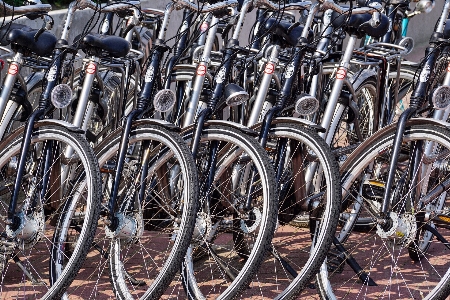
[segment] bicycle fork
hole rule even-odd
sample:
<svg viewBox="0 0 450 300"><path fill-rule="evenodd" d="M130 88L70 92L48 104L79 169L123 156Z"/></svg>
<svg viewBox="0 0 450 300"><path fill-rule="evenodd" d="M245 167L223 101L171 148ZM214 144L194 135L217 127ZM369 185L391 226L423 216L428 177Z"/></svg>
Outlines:
<svg viewBox="0 0 450 300"><path fill-rule="evenodd" d="M51 92L56 85L57 79L49 74L47 77L47 86L40 98L38 109L32 113L27 122L21 145L20 153L17 165L17 175L15 180L14 187L10 202L8 208L8 214L7 225L12 233L10 238L14 238L18 229L23 225L23 221L16 214L16 208L22 181L25 171L28 150L31 144L31 139L34 128L35 122L45 116L48 111ZM49 171L51 167L49 161L50 157L46 157L43 159L44 167L43 171L44 176L44 180L48 180L49 176ZM62 58L58 55L57 55L52 67L59 73L61 66ZM52 146L50 142L50 145L46 145L46 147L51 147L45 149L44 155L50 155ZM41 191L42 196L46 191ZM44 184L44 188L48 185ZM12 80L16 78L13 76Z"/></svg>
<svg viewBox="0 0 450 300"><path fill-rule="evenodd" d="M427 48L427 60L421 72L421 74L415 90L411 98L410 108L406 109L401 115L398 121L394 139L392 154L389 166L388 176L385 187L385 191L380 211L381 223L386 223L389 217L390 203L394 181L395 174L400 153L404 133L406 129L406 123L416 112L418 107L420 107L425 99L425 94L428 83L428 75L431 69L433 71L436 60L439 55L439 49L434 49L434 47ZM412 159L409 169L412 172L419 169L420 163L417 159L420 153L418 152L421 145L413 144L410 155ZM417 181L417 176L410 174L409 176L413 183ZM446 114L438 112L434 114L436 118L442 117ZM429 152L430 152L433 147L427 147ZM412 196L415 196L415 191L412 191ZM415 201L415 198L410 200Z"/></svg>

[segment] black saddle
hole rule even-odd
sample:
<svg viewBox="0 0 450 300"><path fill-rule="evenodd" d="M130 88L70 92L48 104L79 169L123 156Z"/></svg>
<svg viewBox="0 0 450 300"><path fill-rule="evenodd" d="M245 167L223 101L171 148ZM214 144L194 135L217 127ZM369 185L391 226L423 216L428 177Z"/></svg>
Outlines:
<svg viewBox="0 0 450 300"><path fill-rule="evenodd" d="M101 50L106 52L110 55L114 57L123 57L127 55L131 48L131 44L123 38L121 37L110 35L104 35L96 33L90 33L84 36L80 44L81 49L85 50L88 52L92 50ZM78 41L80 37L79 36L75 38L75 41Z"/></svg>
<svg viewBox="0 0 450 300"><path fill-rule="evenodd" d="M298 26L291 28L294 24L285 21L281 21L273 18L269 18L265 20L265 30L271 33L275 36L282 39L283 41L292 46L295 46L301 36L304 26ZM310 29L307 42L311 42L313 38L313 33Z"/></svg>
<svg viewBox="0 0 450 300"><path fill-rule="evenodd" d="M47 56L51 54L55 46L57 40L55 36L51 33L46 31L42 33L39 37L37 41L34 40L34 37L38 31L37 29L33 29L25 25L17 24L12 23L4 26L0 28L0 45L5 46L11 44L15 44L25 48L38 55L39 56Z"/></svg>
<svg viewBox="0 0 450 300"><path fill-rule="evenodd" d="M359 14L351 15L349 21L345 24L343 23L347 20L347 15L341 15L334 11L331 17L332 25L337 28L344 25L347 33L351 35L355 35L359 38L361 38L366 34L372 37L377 38L384 36L388 32L389 26L389 20L387 16L383 14L380 14L380 23L378 27L373 27L369 24L372 17L370 13L363 14Z"/></svg>

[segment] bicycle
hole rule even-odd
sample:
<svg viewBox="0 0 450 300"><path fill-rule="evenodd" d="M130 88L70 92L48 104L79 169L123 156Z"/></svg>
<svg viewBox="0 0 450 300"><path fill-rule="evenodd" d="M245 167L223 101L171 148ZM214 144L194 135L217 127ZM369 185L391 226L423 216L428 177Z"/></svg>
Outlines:
<svg viewBox="0 0 450 300"><path fill-rule="evenodd" d="M49 113L50 101L40 101L38 109L30 115L25 127L17 128L1 142L1 194L3 206L1 252L2 292L9 298L12 290L25 296L31 293L46 299L61 297L80 269L93 236L98 215L100 191L97 187L100 183L98 166L95 162L94 154L79 129L66 122L45 118ZM52 34L45 32L46 27L39 30L33 30L25 26L9 26L5 31L16 52L11 63L1 99L3 109L8 98L3 96L10 92L21 64L23 55L30 50L41 55L51 52L57 40ZM83 213L84 218L80 225L79 243L74 246L72 256L63 262L64 239L70 229L63 219ZM50 5L38 4L17 8L16 12L44 14L51 9ZM10 284L9 280L18 280L19 284ZM66 174L65 178L60 177L62 173ZM85 178L87 171L91 176ZM71 148L70 154L65 152ZM14 265L20 269L19 273Z"/></svg>
<svg viewBox="0 0 450 300"><path fill-rule="evenodd" d="M443 299L448 296L450 285L448 266L445 258L448 245L447 218L449 206L446 202L447 176L446 162L448 158L448 147L449 133L445 121L448 115L447 108L447 94L450 77L446 75L444 85L436 88L433 78L441 73L436 68L440 57L446 53L448 30L443 26L450 9L450 2L446 1L444 8L435 28L418 80L411 97L410 107L404 111L397 122L384 128L362 143L342 166L343 208L340 225L335 238L335 244L338 251L337 259L333 263L336 268L328 269L324 266L318 276L317 280L321 296L332 299L345 293L351 297L395 296L422 297L426 299ZM369 229L359 233L352 228L361 213L374 220ZM421 109L428 99L428 94L432 97L434 105L428 104L430 118L420 117ZM346 262L351 266L355 262L362 265L367 276L361 276L360 270L355 269L346 271L343 267ZM346 274L347 278L342 285L337 283L338 273ZM387 267L387 272L381 273L376 270L380 264ZM440 243L432 243L434 236ZM365 253L361 255L359 249L364 249ZM367 257L369 251L374 254ZM422 282L427 282L426 288Z"/></svg>

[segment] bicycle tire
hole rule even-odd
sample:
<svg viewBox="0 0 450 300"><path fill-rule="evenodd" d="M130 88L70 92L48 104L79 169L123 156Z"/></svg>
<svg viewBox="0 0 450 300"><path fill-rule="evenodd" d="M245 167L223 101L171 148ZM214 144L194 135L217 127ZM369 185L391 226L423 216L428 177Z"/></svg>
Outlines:
<svg viewBox="0 0 450 300"><path fill-rule="evenodd" d="M106 137L95 149L101 169L103 184L103 208L93 246L85 263L91 267L77 278L81 282L73 294L78 295L85 295L84 298L99 298L107 289L104 285L111 284L116 299L132 299L136 298L159 299L174 277L180 266L190 242L196 218L198 193L196 167L189 149L178 134L157 125L135 124L131 131L125 167L121 179L117 205L114 210L115 214L119 214L119 208L125 204L130 192L134 190L138 193L140 185L132 181L142 175L139 164L143 151L143 143L151 144L154 149L162 148L148 155L154 158L147 164L150 166L145 187L144 201L139 204L135 211L123 211L123 222L137 224L134 232L125 233L121 236L108 232L107 223L109 214L107 209L111 186L113 182L116 158L122 136L122 128L118 129ZM177 179L180 186L174 193L165 189L173 189L169 181ZM180 169L176 176L171 173L175 169L177 165ZM177 211L170 211L175 209L178 202ZM158 152L162 156L157 158Z"/></svg>
<svg viewBox="0 0 450 300"><path fill-rule="evenodd" d="M378 99L376 79L372 76L365 77L361 75L364 71L360 74L355 76L355 79L349 81L344 85L344 89L351 95L352 101L342 105L340 109L336 109L330 126L329 131L333 133L332 138L328 136L327 140L330 144L331 149L339 163L342 164L359 143L363 141L373 134L376 130L376 115L377 111L376 107ZM329 78L324 86L324 100L326 100L334 81L334 78ZM325 76L332 74L330 69L326 68ZM358 80L361 76L365 79Z"/></svg>
<svg viewBox="0 0 450 300"><path fill-rule="evenodd" d="M2 283L2 297L8 297L7 289L16 287L15 293L48 299L60 298L73 281L83 264L95 231L99 213L100 193L100 174L93 151L81 133L72 131L63 126L38 124L31 138L31 146L27 150L26 173L21 184L17 213L25 221L23 231L14 233L15 238L3 239L2 264ZM4 183L14 178L16 169L12 163L16 161L21 150L24 128L22 127L10 134L1 144L0 160L3 191L2 197L6 204L11 198L12 188ZM70 224L62 222L65 217L79 215L85 216L79 222L80 231L77 235L77 242L72 244L70 258L64 251L69 246L65 237L74 232ZM21 284L18 288L13 284L8 287L5 283L18 276ZM17 246L9 250L5 245L8 240ZM73 153L69 156L63 153L70 147ZM44 158L48 157L49 168L45 169ZM70 189L75 193L68 193L70 185L76 188ZM12 267L13 260L20 268ZM2 225L4 231L8 232L8 227ZM25 234L27 228L32 234ZM26 264L24 259L19 258L26 256ZM20 266L26 269L30 276ZM51 154L44 156L44 152ZM17 274L17 269L22 271Z"/></svg>
<svg viewBox="0 0 450 300"><path fill-rule="evenodd" d="M339 167L329 147L317 133L305 127L293 124L279 123L271 127L269 140L266 149L273 162L277 162L285 141L287 147L284 156L284 169L278 181L281 190L279 199L278 224L272 243L274 253L266 257L257 275L258 283L266 288L257 291L262 298L269 299L290 299L308 297L312 296L308 285L321 266L332 243L332 237L336 229L340 209L341 197ZM316 162L316 174L309 179L306 171ZM296 272L295 278L291 268Z"/></svg>
<svg viewBox="0 0 450 300"><path fill-rule="evenodd" d="M420 231L426 229L425 225L434 224L445 239L449 239L449 233L441 226L439 227L434 218L424 219L427 213L448 215L448 204L435 207L424 206L415 201L407 208L407 196L416 186L406 186L403 179L407 174L401 166L408 165L409 157L407 153L412 145L427 145L426 142L433 142L437 152L427 155L428 160L424 160L425 154L420 159L424 171L429 170L429 175L425 176L421 183L422 195L427 193L439 183L446 180L448 171L436 165L438 158L445 163L448 158L447 152L450 147L450 130L432 125L408 125L404 135L403 148L396 175L392 202L397 203L392 209L398 213L391 218L399 220L410 226L403 234L389 233L380 229L376 221L369 232L356 232L353 227L360 211L364 209L373 213L375 218L381 204L373 205L375 197L379 198L384 194L381 183L388 172L382 166L388 164L396 127L394 123L378 132L359 147L342 167L343 209L348 216L344 218L345 222L340 224L336 235L337 239L358 262L369 276L373 278L377 286L371 286L362 284L356 273L348 268L340 270L341 274L329 272L324 265L317 277L317 281L321 298L327 299L344 298L400 297L434 299L443 299L450 294L450 264L446 258L447 250L441 242L432 243L431 252L424 252L419 247L417 237ZM410 250L418 251L422 256L419 263L411 263ZM340 262L344 268L345 258ZM371 169L376 171L370 176Z"/></svg>
<svg viewBox="0 0 450 300"><path fill-rule="evenodd" d="M191 299L209 298L232 299L239 297L246 297L247 288L262 262L266 253L271 247L270 243L276 226L277 202L277 191L273 168L263 148L253 139L240 130L230 126L216 125L207 125L202 132L200 147L197 160L200 182L206 182L209 168L208 161L210 145L217 143L217 157L217 168L214 174L214 184L210 187L201 186L200 209L196 223L196 231L181 271L181 276L175 280L165 297L178 295ZM251 193L252 208L247 211L238 212L238 207L243 204L243 198L238 195L241 186L245 188L251 179L243 173L247 166L254 167L256 173L255 186ZM184 139L189 142L192 137L192 129L183 132ZM211 201L206 201L210 197Z"/></svg>

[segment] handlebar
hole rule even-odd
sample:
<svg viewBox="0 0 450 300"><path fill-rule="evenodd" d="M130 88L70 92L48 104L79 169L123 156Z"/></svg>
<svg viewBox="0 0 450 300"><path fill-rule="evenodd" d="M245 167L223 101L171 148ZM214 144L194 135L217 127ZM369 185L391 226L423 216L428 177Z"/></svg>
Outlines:
<svg viewBox="0 0 450 300"><path fill-rule="evenodd" d="M196 4L188 1L189 0L172 0L174 3L174 8L178 10L186 8L192 11L203 13L205 13L217 11L225 9L228 7L234 7L238 6L238 1L236 0L228 0L209 5L204 5L200 7Z"/></svg>
<svg viewBox="0 0 450 300"><path fill-rule="evenodd" d="M339 13L340 14L363 14L368 13L372 14L372 18L369 24L373 27L377 27L380 23L380 12L382 8L381 4L377 2L370 3L368 7L360 7L351 9L342 7L334 2L334 0L318 0L319 3L321 3L321 9L324 10L330 9Z"/></svg>
<svg viewBox="0 0 450 300"><path fill-rule="evenodd" d="M238 39L243 25L246 14L252 6L260 7L263 6L275 11L278 10L302 10L310 8L313 4L309 1L305 1L283 5L273 3L271 0L245 0L241 8L238 21L235 29L233 35L233 39Z"/></svg>
<svg viewBox="0 0 450 300"><path fill-rule="evenodd" d="M78 9L82 10L86 8L89 8L95 10L99 10L104 13L122 11L122 10L131 9L138 7L140 7L140 1L130 1L126 3L106 4L98 4L90 0L79 0L75 6L77 10Z"/></svg>
<svg viewBox="0 0 450 300"><path fill-rule="evenodd" d="M164 12L163 10L148 8L144 8L146 9L141 9L142 12L146 14L152 14L158 16L164 16Z"/></svg>
<svg viewBox="0 0 450 300"><path fill-rule="evenodd" d="M378 20L379 18L379 12L381 11L382 7L381 3L375 2L371 3L368 7L362 7L354 8L350 10L350 8L342 7L334 2L333 0L318 0L319 3L321 3L321 9L324 10L330 9L339 13L340 14L359 14L372 13L370 14L378 13L375 15L378 15Z"/></svg>
<svg viewBox="0 0 450 300"><path fill-rule="evenodd" d="M0 0L0 13L5 10L7 13L14 14L22 14L40 12L47 12L51 10L52 9L51 5L47 4L37 4L21 6L12 6Z"/></svg>
<svg viewBox="0 0 450 300"><path fill-rule="evenodd" d="M253 5L258 7L263 6L267 7L271 10L282 10L286 11L293 10L303 10L307 9L312 5L312 1L303 1L294 3L290 3L283 5L275 3L269 0L255 0L254 2L253 0Z"/></svg>

